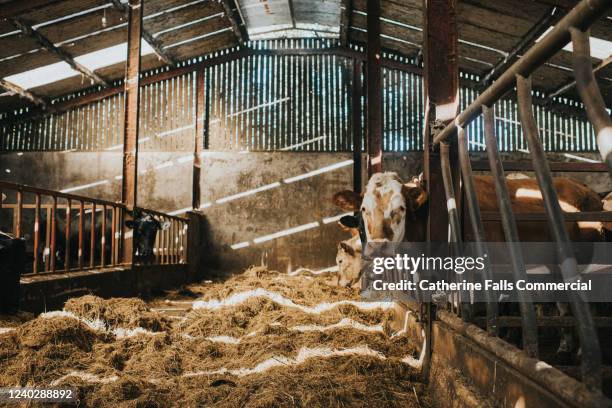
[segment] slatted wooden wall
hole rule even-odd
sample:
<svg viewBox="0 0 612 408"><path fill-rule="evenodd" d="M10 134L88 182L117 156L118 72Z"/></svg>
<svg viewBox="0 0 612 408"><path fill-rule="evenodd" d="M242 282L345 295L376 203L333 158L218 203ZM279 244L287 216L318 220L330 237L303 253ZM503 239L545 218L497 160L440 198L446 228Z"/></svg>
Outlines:
<svg viewBox="0 0 612 408"><path fill-rule="evenodd" d="M302 56L271 56L252 56L206 69L210 122L204 146L212 150L292 151L318 151L327 152L352 150L352 139L348 133L352 60L332 55ZM117 95L65 113L48 116L42 119L0 127L0 151L10 152L33 151L91 151L120 150L122 146L123 116L123 95ZM144 86L141 96L140 150L145 151L192 151L195 125L195 73ZM422 149L423 105L422 78L416 74L384 68L383 91L384 132L383 148L387 151L413 151ZM537 105L536 112L545 148L549 151L592 151L596 149L594 133L587 121L556 113ZM518 120L516 101L505 99L496 104L496 124L500 148L505 151L518 151L527 149ZM333 40L300 39L253 42L247 46L260 49L323 48L335 45ZM484 150L483 123L480 119L473 122L468 129L471 150ZM461 109L478 97L475 90L463 86L460 91ZM394 58L401 62L413 62L406 58L386 54L386 58ZM469 74L461 74L464 78L476 81L480 79ZM569 105L578 105L571 101L564 101Z"/></svg>

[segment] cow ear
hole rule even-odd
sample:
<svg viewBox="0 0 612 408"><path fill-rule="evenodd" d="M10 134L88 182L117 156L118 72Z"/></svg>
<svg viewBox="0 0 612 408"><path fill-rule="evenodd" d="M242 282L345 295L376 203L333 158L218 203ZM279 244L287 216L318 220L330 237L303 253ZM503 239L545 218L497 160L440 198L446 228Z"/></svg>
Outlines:
<svg viewBox="0 0 612 408"><path fill-rule="evenodd" d="M132 220L127 220L125 223L126 227L131 228L133 229L135 225L134 221Z"/></svg>
<svg viewBox="0 0 612 408"><path fill-rule="evenodd" d="M363 197L359 194L353 191L349 190L344 190L334 194L332 201L335 205L345 211L356 211L360 208Z"/></svg>
<svg viewBox="0 0 612 408"><path fill-rule="evenodd" d="M359 223L357 217L349 215L345 216L344 216L339 219L339 223L344 227L351 229L359 227Z"/></svg>
<svg viewBox="0 0 612 408"><path fill-rule="evenodd" d="M169 228L171 223L167 220L164 221L160 223L160 228L161 230L165 230Z"/></svg>
<svg viewBox="0 0 612 408"><path fill-rule="evenodd" d="M422 187L420 183L414 181L402 185L402 193L406 200L409 212L414 212L420 208L426 202L428 198L428 194Z"/></svg>
<svg viewBox="0 0 612 408"><path fill-rule="evenodd" d="M355 256L355 251L351 246L344 242L340 242L340 247L347 253L351 256Z"/></svg>

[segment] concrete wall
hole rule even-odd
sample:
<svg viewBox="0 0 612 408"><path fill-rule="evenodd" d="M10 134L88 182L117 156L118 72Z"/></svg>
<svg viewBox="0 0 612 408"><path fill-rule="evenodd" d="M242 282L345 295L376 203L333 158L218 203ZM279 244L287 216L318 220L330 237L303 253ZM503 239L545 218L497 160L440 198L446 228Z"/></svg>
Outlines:
<svg viewBox="0 0 612 408"><path fill-rule="evenodd" d="M351 155L347 153L326 153L290 152L268 153L208 152L203 155L201 201L206 206L202 210L207 219L209 243L206 265L213 269L237 272L248 265L264 263L281 270L294 270L300 267L318 269L334 265L337 243L347 237L329 218L342 212L333 206L330 199L336 191L352 188L352 172ZM72 193L115 201L120 199L121 156L118 152L86 153L76 152L65 153L48 153L1 154L0 179L55 190L86 186ZM139 155L139 206L170 212L189 209L191 202L192 160L188 152L144 152ZM398 172L404 179L419 174L422 168L420 153L385 155L385 169ZM598 191L610 191L612 187L607 174L573 173L572 177L582 180ZM313 170L321 173L291 182L292 177L309 175ZM507 160L527 160L527 156L512 154ZM242 243L243 247L236 249L231 246ZM562 160L565 156L557 156L554 160ZM305 228L297 233L294 228Z"/></svg>

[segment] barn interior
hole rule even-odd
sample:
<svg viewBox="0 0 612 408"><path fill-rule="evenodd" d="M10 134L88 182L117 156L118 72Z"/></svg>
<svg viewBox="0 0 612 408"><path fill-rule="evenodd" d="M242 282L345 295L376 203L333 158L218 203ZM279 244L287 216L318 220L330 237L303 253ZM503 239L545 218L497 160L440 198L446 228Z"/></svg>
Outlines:
<svg viewBox="0 0 612 408"><path fill-rule="evenodd" d="M1 254L0 387L74 386L84 406L241 406L431 406L435 407L612 406L612 314L604 301L596 309L580 298L569 299L571 313L539 312L543 307L532 299L509 313L495 299L477 306L450 293L445 302L367 302L356 288L337 286L339 244L352 236L337 223L355 210L336 206L332 197L344 189L363 194L372 174L395 171L402 181L419 177L429 202L415 222L424 229L426 242L486 241L489 226L503 228L503 241L519 241L515 226L528 224L550 229L564 280L581 273L563 260L573 259L570 223L612 223L612 162L612 4L605 0L33 0L3 0L0 7L0 231L8 237ZM603 200L599 207L575 209L559 206L552 176L573 179ZM505 179L537 179L542 211L516 213L510 206ZM493 177L498 209L486 210L474 189L474 177ZM526 272L520 251L510 249L514 277ZM559 355L569 332L577 343ZM151 248L145 248L141 237L152 232Z"/></svg>

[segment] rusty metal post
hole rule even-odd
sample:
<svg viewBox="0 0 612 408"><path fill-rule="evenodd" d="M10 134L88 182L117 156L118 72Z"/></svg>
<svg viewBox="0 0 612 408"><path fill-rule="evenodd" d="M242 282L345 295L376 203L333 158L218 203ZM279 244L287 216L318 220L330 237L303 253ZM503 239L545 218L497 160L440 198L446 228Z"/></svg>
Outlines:
<svg viewBox="0 0 612 408"><path fill-rule="evenodd" d="M537 124L533 115L532 108L531 79L517 75L517 96L522 127L527 139L534 170L542 196L550 227L557 246L561 272L564 281L571 282L580 278L580 274L570 240L565 227L563 216L548 163L539 137ZM590 388L594 390L600 390L602 385L601 366L601 354L598 337L588 305L577 292L569 291L568 296L573 314L576 320L576 325L582 350L582 356L581 369L583 382Z"/></svg>
<svg viewBox="0 0 612 408"><path fill-rule="evenodd" d="M20 189L16 193L17 200L17 204L15 212L14 221L14 233L16 238L22 238L22 221L23 215L22 217L23 209L23 193Z"/></svg>
<svg viewBox="0 0 612 408"><path fill-rule="evenodd" d="M80 271L83 267L83 263L84 241L84 219L85 215L84 208L84 201L81 200L79 203L79 211L78 234L78 267Z"/></svg>
<svg viewBox="0 0 612 408"><path fill-rule="evenodd" d="M526 279L527 275L523 257L519 242L518 230L512 209L510 197L506 182L494 129L494 108L483 107L485 136L488 158L490 163L491 173L495 185L496 195L502 221L502 225L512 267L513 276L515 280ZM533 304L533 300L529 293L524 291L517 291L522 322L523 348L527 355L534 357L538 355L537 326Z"/></svg>
<svg viewBox="0 0 612 408"><path fill-rule="evenodd" d="M382 90L382 71L381 67L382 55L380 32L380 0L369 0L367 3L367 35L366 54L367 58L366 62L367 66L366 71L367 93L367 147L368 157L367 161L368 177L377 172L382 172L382 143L383 121Z"/></svg>
<svg viewBox="0 0 612 408"><path fill-rule="evenodd" d="M100 265L103 267L107 266L106 265L105 251L106 247L106 223L107 209L106 205L102 205L102 209L101 232L101 237L100 248L101 246Z"/></svg>
<svg viewBox="0 0 612 408"><path fill-rule="evenodd" d="M70 249L71 227L71 201L69 198L67 201L66 213L65 232L65 247L66 245L65 252L65 269L67 272L70 268Z"/></svg>
<svg viewBox="0 0 612 408"><path fill-rule="evenodd" d="M459 158L466 202L472 229L474 236L478 255L484 259L486 264L483 276L487 279L492 279L491 269L486 254L487 253L485 245L486 238L476 191L475 183L471 165L468 146L468 142L465 129L458 127L458 144ZM494 294L490 291L486 291L486 327L489 334L495 336L498 334L497 320L498 314L498 305Z"/></svg>
<svg viewBox="0 0 612 408"><path fill-rule="evenodd" d="M49 255L50 259L50 271L55 273L56 267L56 258L55 254L56 250L56 230L57 226L56 223L57 201L57 197L52 195L52 203L50 219L51 224L50 229L50 251Z"/></svg>
<svg viewBox="0 0 612 408"><path fill-rule="evenodd" d="M96 241L95 228L96 206L95 201L92 205L91 212L90 235L90 251L89 268L93 268L95 264L95 253Z"/></svg>
<svg viewBox="0 0 612 408"><path fill-rule="evenodd" d="M201 180L201 157L204 141L205 111L205 70L200 70L196 72L196 120L194 144L194 155L192 181L192 207L195 211L200 208L201 192L200 186Z"/></svg>
<svg viewBox="0 0 612 408"><path fill-rule="evenodd" d="M39 257L40 235L40 222L41 200L41 195L36 193L35 200L35 216L34 225L33 248L33 274L38 272L40 262Z"/></svg>
<svg viewBox="0 0 612 408"><path fill-rule="evenodd" d="M602 159L607 164L610 175L612 176L612 120L607 112L606 107L595 78L591 61L590 50L589 31L582 31L576 28L570 29L572 39L574 72L577 89L586 108L587 115L595 130L597 143Z"/></svg>
<svg viewBox="0 0 612 408"><path fill-rule="evenodd" d="M141 39L143 20L143 0L129 0L128 23L128 51L124 84L125 88L125 111L123 157L122 202L130 213L137 205L137 186L139 122L140 79L141 49ZM133 239L125 242L123 246L124 262L131 262L133 254ZM124 236L127 227L123 224Z"/></svg>

